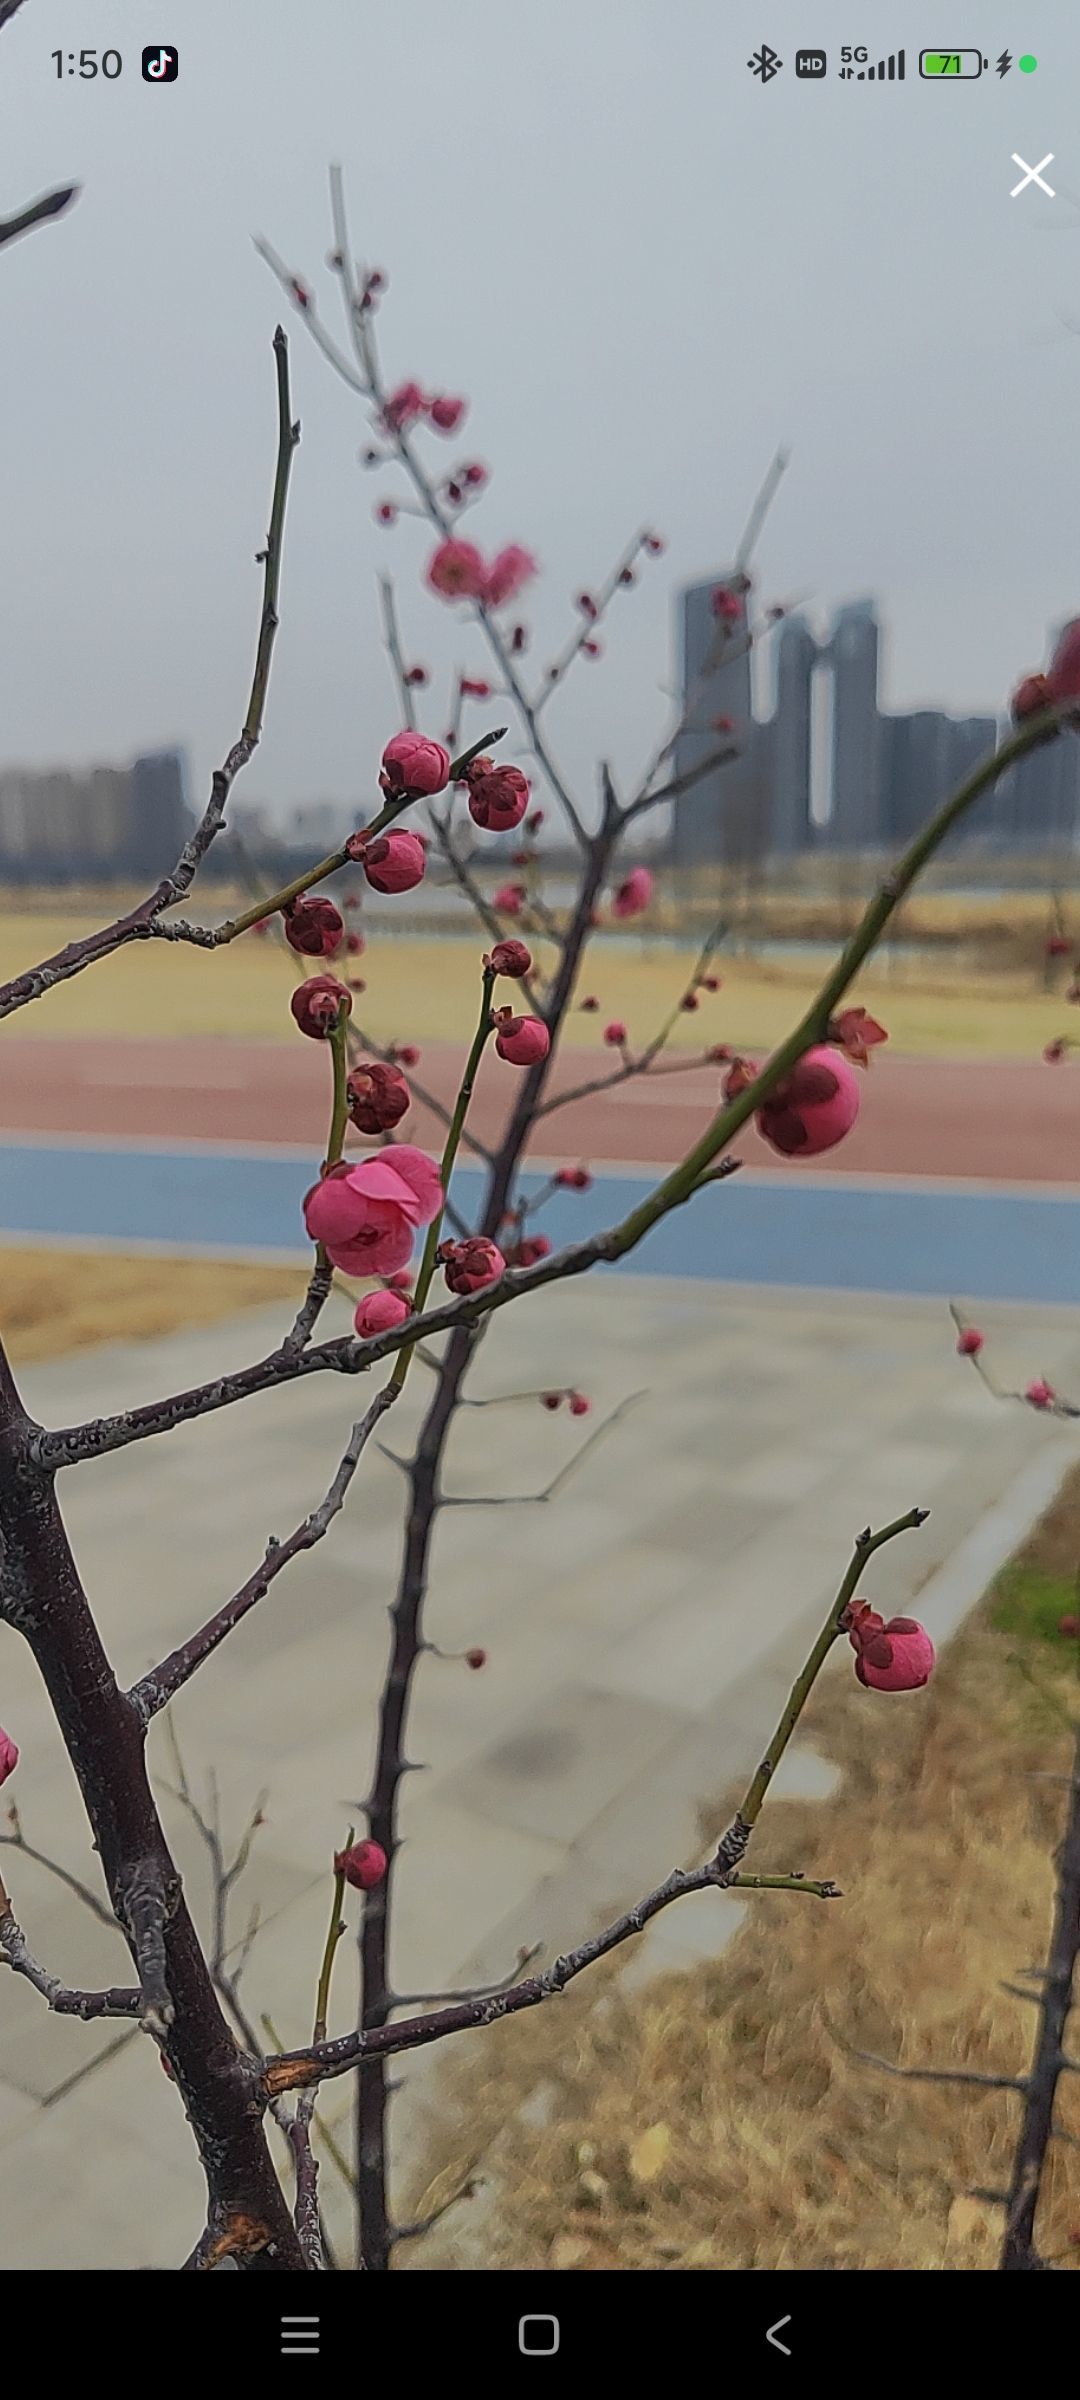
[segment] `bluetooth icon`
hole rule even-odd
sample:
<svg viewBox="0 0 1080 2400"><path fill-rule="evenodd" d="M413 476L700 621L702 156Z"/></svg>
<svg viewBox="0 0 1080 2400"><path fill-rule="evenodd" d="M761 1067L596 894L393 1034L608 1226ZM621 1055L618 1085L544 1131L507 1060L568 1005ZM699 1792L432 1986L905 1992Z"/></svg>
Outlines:
<svg viewBox="0 0 1080 2400"><path fill-rule="evenodd" d="M763 44L755 53L747 63L751 72L766 85L781 70L783 62L777 53L767 44Z"/></svg>

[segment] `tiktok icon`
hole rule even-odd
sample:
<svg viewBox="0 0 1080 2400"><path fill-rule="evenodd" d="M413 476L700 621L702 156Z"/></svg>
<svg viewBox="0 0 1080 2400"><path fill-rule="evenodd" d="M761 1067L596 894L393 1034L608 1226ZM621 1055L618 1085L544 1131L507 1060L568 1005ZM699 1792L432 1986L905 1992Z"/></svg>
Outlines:
<svg viewBox="0 0 1080 2400"><path fill-rule="evenodd" d="M142 79L157 83L171 82L177 80L179 69L178 50L169 45L157 45L143 49L142 55Z"/></svg>

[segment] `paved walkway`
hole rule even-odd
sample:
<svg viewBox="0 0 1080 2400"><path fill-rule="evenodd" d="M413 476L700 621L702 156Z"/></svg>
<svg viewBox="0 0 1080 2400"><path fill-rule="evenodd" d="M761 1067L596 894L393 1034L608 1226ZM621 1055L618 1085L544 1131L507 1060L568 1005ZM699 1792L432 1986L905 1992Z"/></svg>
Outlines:
<svg viewBox="0 0 1080 2400"><path fill-rule="evenodd" d="M643 1276L566 1288L497 1319L473 1373L477 1396L573 1382L592 1394L596 1420L647 1385L552 1506L448 1509L439 1526L428 1631L446 1649L482 1643L491 1655L482 1674L431 1657L421 1669L410 1751L428 1770L407 1780L395 1947L398 1988L421 1991L503 1974L521 1943L567 1944L696 1850L700 1808L752 1764L860 1525L926 1503L929 1525L883 1553L866 1586L887 1609L924 1597L930 1621L944 1631L1049 1498L1078 1444L1073 1433L993 1402L954 1357L946 1314L929 1302L792 1297ZM238 1935L256 1899L263 1919L244 1987L253 2016L268 2011L286 2043L308 2035L331 1852L369 1775L373 1704L384 1659L403 1498L399 1469L375 1454L327 1544L292 1569L179 1701L175 1727L193 1780L216 1773L226 1823L236 1833L262 1790L268 1814L236 1911ZM246 1577L271 1531L283 1536L324 1489L360 1394L332 1377L254 1400L218 1418L67 1475L60 1488L75 1548L120 1676L132 1680ZM5 2267L175 2266L200 2231L200 2180L177 2101L148 2044L120 2029L52 2019L29 1987L5 1977L0 1986L0 2250ZM262 1313L155 1345L99 1350L25 1374L27 1401L47 1423L115 1408L256 1355L279 1335L278 1317ZM27 1838L97 1884L77 1794L23 1645L0 1628L0 1715L24 1751L13 1785ZM446 1483L461 1498L535 1492L572 1454L589 1427L526 1402L460 1417ZM8 1851L3 1862L32 1945L53 1972L84 1986L128 1977L121 1940L44 1872ZM1002 1376L1080 1380L1080 1321L990 1310ZM165 1730L155 1727L150 1756L195 1909L204 1908L205 1858L174 1799ZM414 2160L433 2090L430 2067L394 2105ZM389 1429L404 1449L427 1381L419 1367ZM710 1936L671 1912L667 1956ZM333 2017L348 2022L352 1963L343 1950ZM334 2169L325 2166L322 2189L337 2214Z"/></svg>

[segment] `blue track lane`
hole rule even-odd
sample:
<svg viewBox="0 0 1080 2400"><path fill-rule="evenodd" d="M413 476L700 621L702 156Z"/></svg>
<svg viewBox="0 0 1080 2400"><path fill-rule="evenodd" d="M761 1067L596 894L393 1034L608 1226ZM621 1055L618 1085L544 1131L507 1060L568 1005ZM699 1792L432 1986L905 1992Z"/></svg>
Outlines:
<svg viewBox="0 0 1080 2400"><path fill-rule="evenodd" d="M707 1191L652 1232L614 1272L669 1274L750 1284L1080 1304L1080 1199L1076 1195L882 1182L867 1186L837 1178L801 1183L792 1176L740 1177ZM295 1152L139 1149L47 1141L0 1143L0 1232L77 1242L148 1243L189 1251L303 1253L300 1200L312 1177L312 1162ZM588 1195L557 1192L543 1212L542 1227L557 1247L619 1218L652 1188L640 1175L599 1175ZM455 1195L466 1212L479 1196L479 1173L465 1168L455 1178Z"/></svg>

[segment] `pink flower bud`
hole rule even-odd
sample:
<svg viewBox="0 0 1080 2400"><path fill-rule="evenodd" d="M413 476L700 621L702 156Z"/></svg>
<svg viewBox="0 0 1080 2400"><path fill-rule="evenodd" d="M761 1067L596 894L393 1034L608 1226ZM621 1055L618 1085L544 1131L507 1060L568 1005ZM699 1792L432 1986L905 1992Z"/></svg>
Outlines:
<svg viewBox="0 0 1080 2400"><path fill-rule="evenodd" d="M483 1668L487 1661L487 1651L477 1646L466 1651L465 1656L465 1662L471 1670L477 1671Z"/></svg>
<svg viewBox="0 0 1080 2400"><path fill-rule="evenodd" d="M497 832L508 831L520 823L528 808L530 789L528 780L520 770L510 765L488 768L477 774L480 761L476 761L467 776L469 813L477 826Z"/></svg>
<svg viewBox="0 0 1080 2400"><path fill-rule="evenodd" d="M579 1418L590 1412L592 1404L589 1398L575 1390L569 1393L569 1410L572 1417Z"/></svg>
<svg viewBox="0 0 1080 2400"><path fill-rule="evenodd" d="M492 906L495 911L513 917L521 913L527 895L524 887L519 884L507 884L499 888L493 895Z"/></svg>
<svg viewBox="0 0 1080 2400"><path fill-rule="evenodd" d="M474 490L481 490L489 480L489 469L480 462L472 462L463 467L461 478L465 485Z"/></svg>
<svg viewBox="0 0 1080 2400"><path fill-rule="evenodd" d="M554 1179L559 1187L582 1191L590 1190L593 1178L588 1170L582 1166L573 1167L567 1164L558 1170Z"/></svg>
<svg viewBox="0 0 1080 2400"><path fill-rule="evenodd" d="M449 779L450 757L443 745L414 731L404 729L388 742L382 755L382 771L379 778L382 788L393 795L414 794L433 795L445 789Z"/></svg>
<svg viewBox="0 0 1080 2400"><path fill-rule="evenodd" d="M653 556L661 554L666 547L665 540L652 532L644 534L643 541L643 546L648 553Z"/></svg>
<svg viewBox="0 0 1080 2400"><path fill-rule="evenodd" d="M449 1290L457 1296L473 1293L499 1280L507 1268L505 1257L495 1243L486 1237L474 1236L456 1243L448 1242L440 1245L437 1255Z"/></svg>
<svg viewBox="0 0 1080 2400"><path fill-rule="evenodd" d="M394 504L385 501L377 504L373 512L376 521L384 526L390 527L397 521L398 511Z"/></svg>
<svg viewBox="0 0 1080 2400"><path fill-rule="evenodd" d="M411 1093L404 1077L396 1066L379 1061L361 1061L349 1072L346 1088L348 1115L357 1129L370 1135L388 1131L399 1123L411 1104Z"/></svg>
<svg viewBox="0 0 1080 2400"><path fill-rule="evenodd" d="M510 649L513 654L518 655L527 650L529 637L527 628L522 624L515 624L511 630L510 639Z"/></svg>
<svg viewBox="0 0 1080 2400"><path fill-rule="evenodd" d="M288 903L283 912L283 921L286 940L296 952L307 955L329 957L339 948L344 932L344 921L336 906L329 899L306 897Z"/></svg>
<svg viewBox="0 0 1080 2400"><path fill-rule="evenodd" d="M712 720L712 730L729 735L735 730L735 720L730 714L722 713Z"/></svg>
<svg viewBox="0 0 1080 2400"><path fill-rule="evenodd" d="M850 1643L856 1652L855 1671L858 1679L865 1687L888 1692L922 1688L927 1683L935 1665L934 1646L924 1628L915 1619L895 1617L886 1622L864 1602L854 1602L844 1614Z"/></svg>
<svg viewBox="0 0 1080 2400"><path fill-rule="evenodd" d="M14 1771L19 1759L19 1749L4 1729L0 1726L0 1786L4 1783Z"/></svg>
<svg viewBox="0 0 1080 2400"><path fill-rule="evenodd" d="M1045 1063L1060 1063L1065 1058L1070 1044L1065 1037L1057 1037L1044 1047L1042 1055Z"/></svg>
<svg viewBox="0 0 1080 2400"><path fill-rule="evenodd" d="M638 915L648 908L653 897L655 879L651 871L642 865L631 870L617 888L612 903L612 914L619 919L629 919Z"/></svg>
<svg viewBox="0 0 1080 2400"><path fill-rule="evenodd" d="M554 1412L561 1408L565 1395L562 1391L549 1391L541 1395L542 1404L545 1409Z"/></svg>
<svg viewBox="0 0 1080 2400"><path fill-rule="evenodd" d="M1072 946L1070 939L1067 935L1058 933L1048 936L1045 945L1045 954L1049 959L1064 956L1070 953Z"/></svg>
<svg viewBox="0 0 1080 2400"><path fill-rule="evenodd" d="M1059 1619L1057 1631L1063 1637L1069 1639L1080 1639L1080 1616L1068 1614Z"/></svg>
<svg viewBox="0 0 1080 2400"><path fill-rule="evenodd" d="M684 995L680 1003L681 1009L686 1012L694 1012L699 1008L700 1004L699 998L696 992L692 990Z"/></svg>
<svg viewBox="0 0 1080 2400"><path fill-rule="evenodd" d="M416 887L423 879L426 866L425 848L416 835L405 831L390 831L369 842L362 853L362 864L367 879L373 888L383 893L399 893Z"/></svg>
<svg viewBox="0 0 1080 2400"><path fill-rule="evenodd" d="M484 588L485 564L480 550L471 542L452 537L440 542L429 562L426 577L429 587L440 596L449 599L461 597L479 597Z"/></svg>
<svg viewBox="0 0 1080 2400"><path fill-rule="evenodd" d="M962 1356L977 1357L984 1346L985 1336L973 1326L960 1329L956 1346L957 1352Z"/></svg>
<svg viewBox="0 0 1080 2400"><path fill-rule="evenodd" d="M415 664L408 667L403 676L403 681L406 686L412 688L425 687L429 680L429 670L421 664Z"/></svg>
<svg viewBox="0 0 1080 2400"><path fill-rule="evenodd" d="M502 1020L496 1036L495 1047L499 1056L511 1063L521 1066L531 1066L546 1058L550 1048L550 1036L547 1028L539 1019L530 1016L516 1017L508 1010L496 1013Z"/></svg>
<svg viewBox="0 0 1080 2400"><path fill-rule="evenodd" d="M1026 1389L1024 1397L1031 1406L1038 1410L1046 1410L1052 1407L1056 1397L1053 1388L1042 1378L1033 1381Z"/></svg>
<svg viewBox="0 0 1080 2400"><path fill-rule="evenodd" d="M354 1315L355 1333L362 1339L370 1338L395 1328L406 1321L411 1312L409 1300L396 1289L385 1288L371 1293L360 1301Z"/></svg>
<svg viewBox="0 0 1080 2400"><path fill-rule="evenodd" d="M842 1051L821 1045L808 1051L757 1111L757 1125L764 1139L784 1157L807 1158L835 1145L850 1131L858 1115L860 1096L858 1079Z"/></svg>
<svg viewBox="0 0 1080 2400"><path fill-rule="evenodd" d="M348 1884L366 1892L378 1887L385 1878L387 1870L387 1856L381 1845L373 1840L367 1839L354 1844L351 1848L333 1855L335 1872L343 1875Z"/></svg>
<svg viewBox="0 0 1080 2400"><path fill-rule="evenodd" d="M1011 714L1014 722L1020 724L1028 717L1039 713L1051 705L1052 696L1046 677L1040 673L1023 678L1013 695L1011 702Z"/></svg>
<svg viewBox="0 0 1080 2400"><path fill-rule="evenodd" d="M624 1047L628 1037L626 1024L618 1020L613 1020L604 1028L603 1040L606 1045L613 1047Z"/></svg>
<svg viewBox="0 0 1080 2400"><path fill-rule="evenodd" d="M497 975L510 979L521 980L530 974L533 963L532 956L525 943L512 937L495 943L485 962Z"/></svg>
<svg viewBox="0 0 1080 2400"><path fill-rule="evenodd" d="M390 431L400 431L405 429L423 414L426 406L425 396L420 385L412 379L401 384L388 398L383 411L383 421Z"/></svg>
<svg viewBox="0 0 1080 2400"><path fill-rule="evenodd" d="M581 643L582 654L591 659L598 659L602 654L602 645L595 637L589 637Z"/></svg>
<svg viewBox="0 0 1080 2400"><path fill-rule="evenodd" d="M722 584L714 590L711 597L712 612L723 623L734 623L742 617L743 611L742 601L738 594Z"/></svg>
<svg viewBox="0 0 1080 2400"><path fill-rule="evenodd" d="M599 1009L600 1003L598 997L594 995L588 995L579 1003L582 1013L596 1013Z"/></svg>
<svg viewBox="0 0 1080 2400"><path fill-rule="evenodd" d="M599 613L596 602L588 592L582 591L577 598L576 605L579 611L590 621L595 621Z"/></svg>
<svg viewBox="0 0 1080 2400"><path fill-rule="evenodd" d="M413 1068L420 1062L421 1052L417 1046L408 1044L397 1046L394 1055L404 1068Z"/></svg>
<svg viewBox="0 0 1080 2400"><path fill-rule="evenodd" d="M487 699L491 693L491 686L486 680L479 678L465 677L460 678L459 688L462 696L480 699Z"/></svg>
<svg viewBox="0 0 1080 2400"><path fill-rule="evenodd" d="M413 1288L413 1279L409 1270L398 1270L388 1277L388 1288L396 1292L402 1292L410 1296Z"/></svg>
<svg viewBox="0 0 1080 2400"><path fill-rule="evenodd" d="M346 1014L351 1013L352 1001L347 988L332 975L324 974L312 978L299 985L291 995L290 1008L299 1029L313 1038L323 1038L331 1032L343 1007Z"/></svg>
<svg viewBox="0 0 1080 2400"><path fill-rule="evenodd" d="M547 1236L539 1234L524 1237L516 1246L506 1251L506 1261L508 1266L520 1268L530 1268L551 1254L551 1242Z"/></svg>
<svg viewBox="0 0 1080 2400"><path fill-rule="evenodd" d="M700 984L702 989L710 993L714 993L722 987L722 978L714 974L706 974L700 978Z"/></svg>
<svg viewBox="0 0 1080 2400"><path fill-rule="evenodd" d="M483 599L490 608L499 607L517 598L524 587L537 573L537 563L535 557L519 544L511 544L503 548L491 562L485 574L483 585Z"/></svg>
<svg viewBox="0 0 1080 2400"><path fill-rule="evenodd" d="M457 430L466 414L467 404L463 398L440 395L431 400L429 415L432 425L441 432L449 435Z"/></svg>

